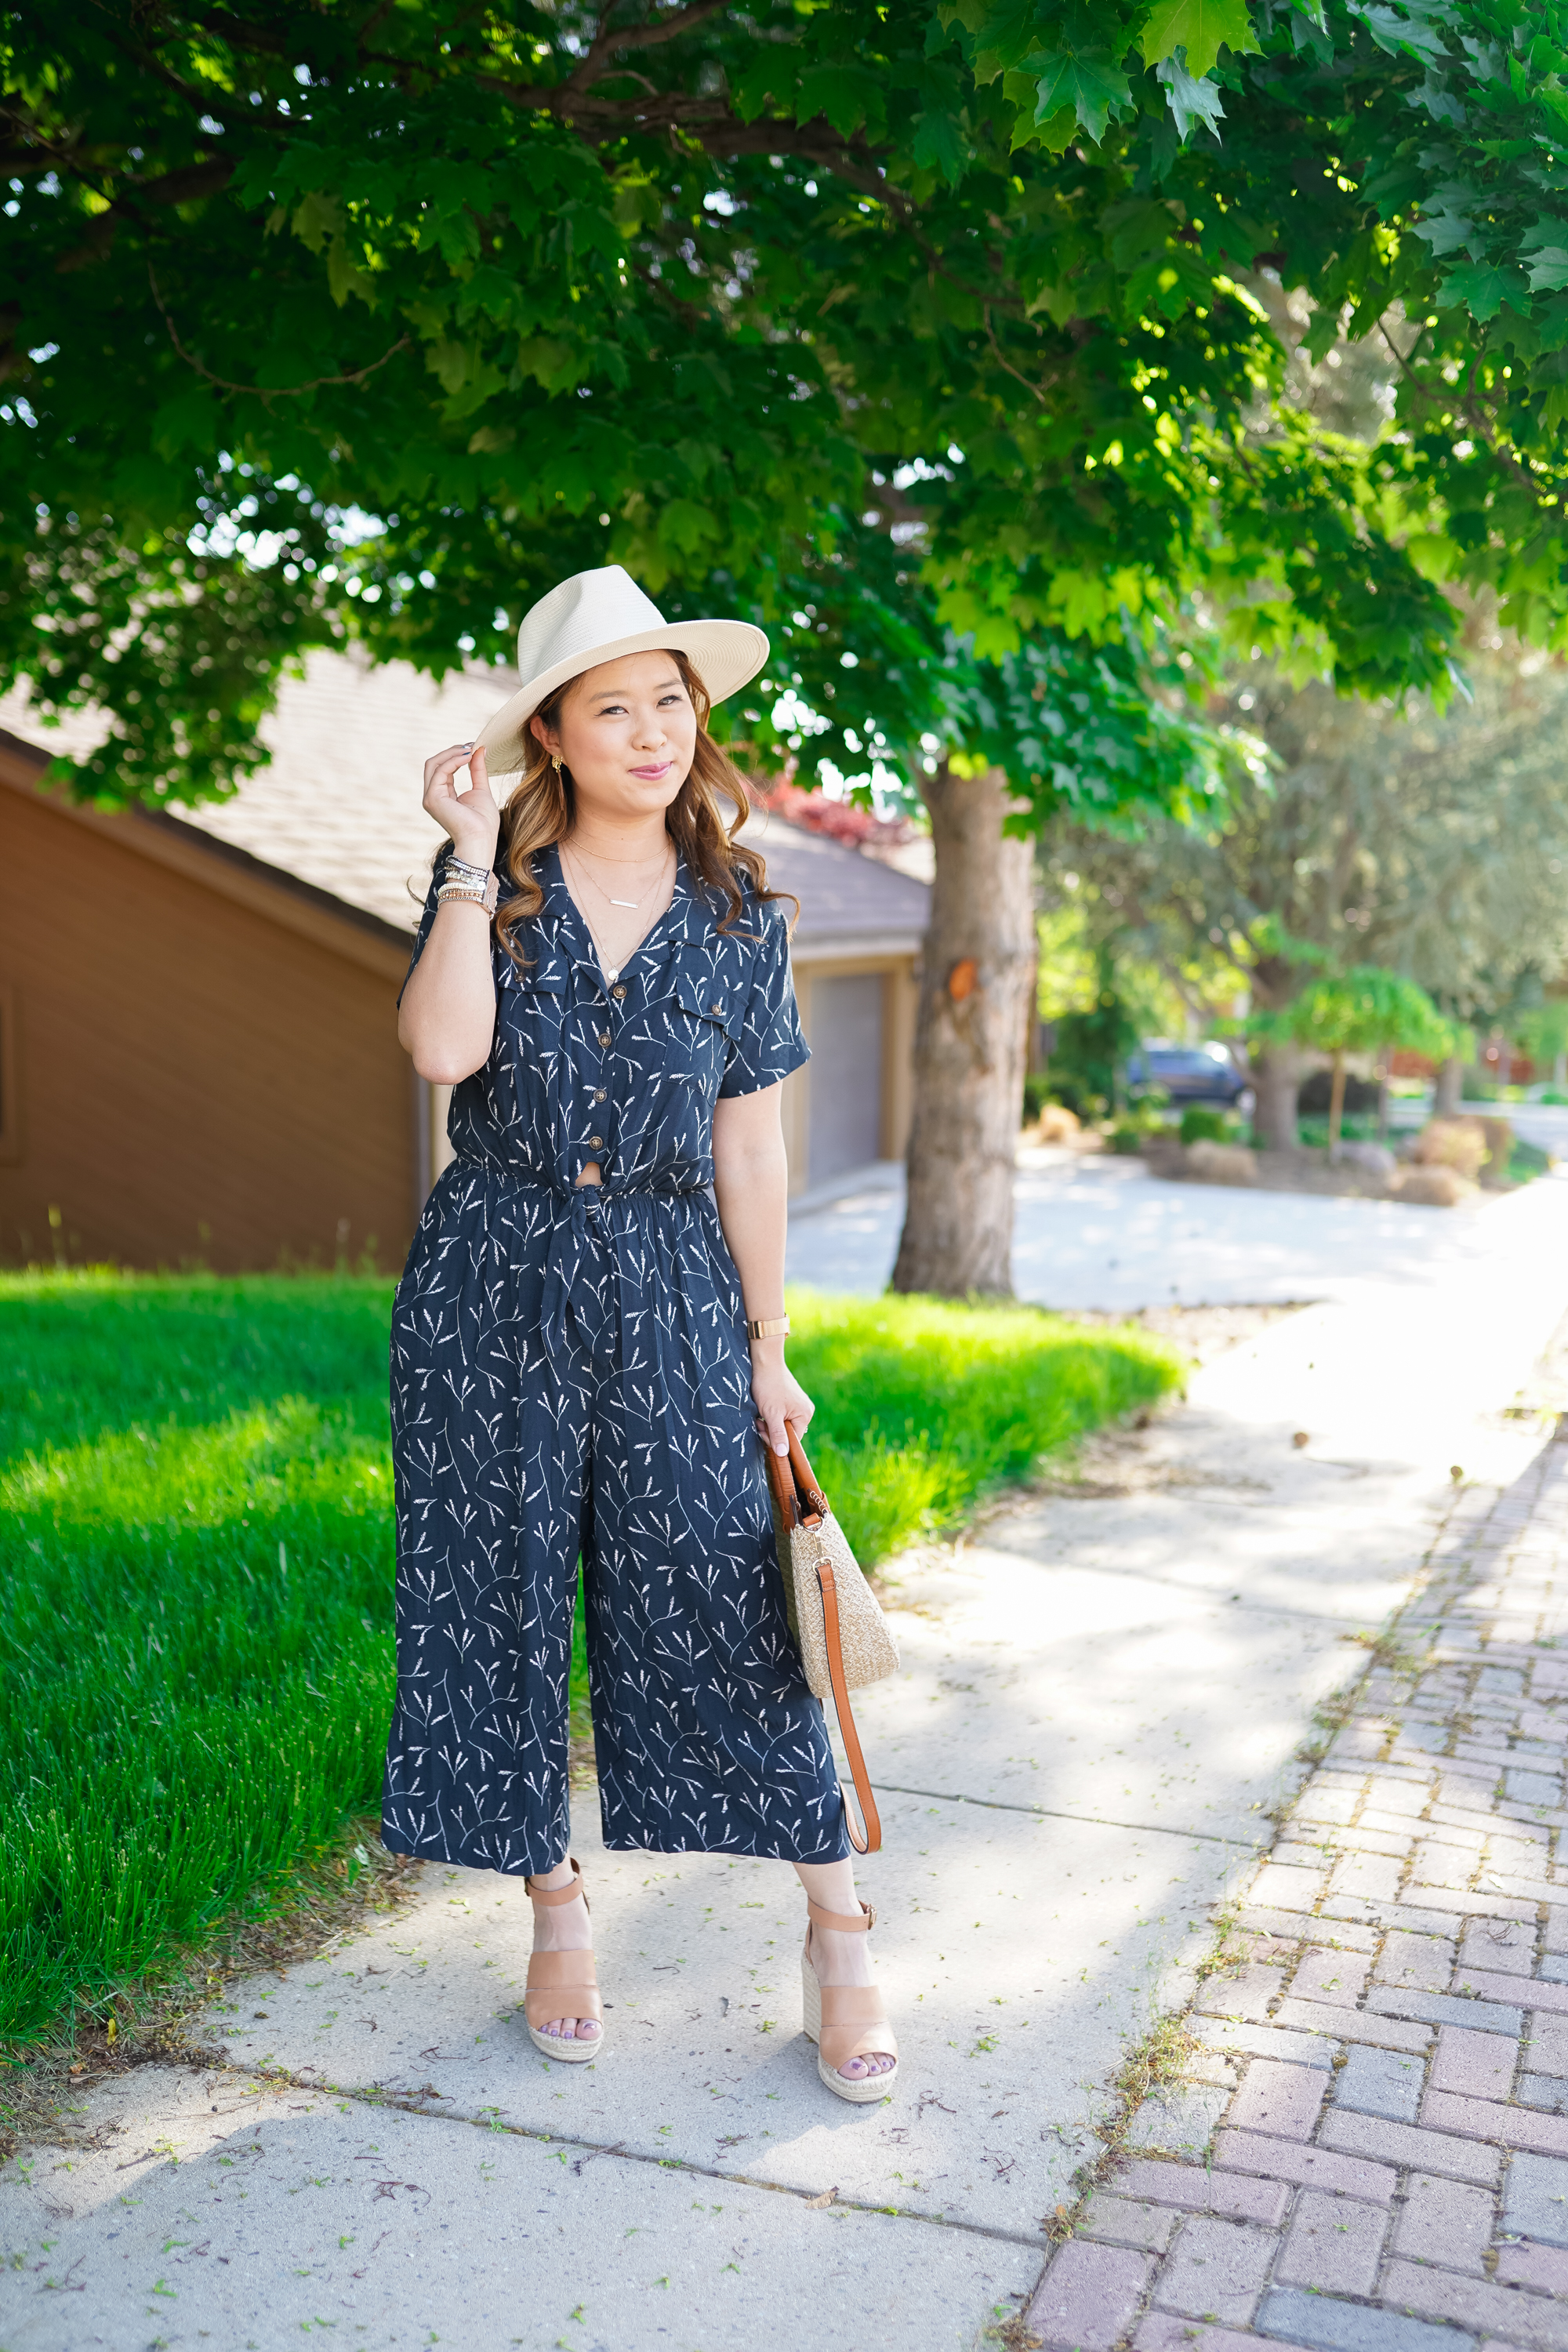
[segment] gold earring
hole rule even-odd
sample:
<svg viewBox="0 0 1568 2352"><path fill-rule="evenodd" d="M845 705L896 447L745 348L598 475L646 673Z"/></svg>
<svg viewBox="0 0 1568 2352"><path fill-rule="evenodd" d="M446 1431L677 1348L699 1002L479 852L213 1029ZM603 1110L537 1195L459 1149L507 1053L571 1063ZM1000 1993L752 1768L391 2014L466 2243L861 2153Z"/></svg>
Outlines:
<svg viewBox="0 0 1568 2352"><path fill-rule="evenodd" d="M562 756L554 753L552 757L552 764L558 777L561 773L563 765Z"/></svg>

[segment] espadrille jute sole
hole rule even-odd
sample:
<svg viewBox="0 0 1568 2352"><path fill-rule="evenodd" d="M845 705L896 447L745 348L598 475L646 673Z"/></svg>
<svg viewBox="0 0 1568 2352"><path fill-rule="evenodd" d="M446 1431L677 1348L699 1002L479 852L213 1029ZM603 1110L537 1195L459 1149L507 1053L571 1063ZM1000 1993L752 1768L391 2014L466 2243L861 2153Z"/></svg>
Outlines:
<svg viewBox="0 0 1568 2352"><path fill-rule="evenodd" d="M585 2063L599 2054L604 2042L603 2031L590 2040L548 2034L542 2029L528 2023L529 2036L534 2046L549 2058L566 2063Z"/></svg>

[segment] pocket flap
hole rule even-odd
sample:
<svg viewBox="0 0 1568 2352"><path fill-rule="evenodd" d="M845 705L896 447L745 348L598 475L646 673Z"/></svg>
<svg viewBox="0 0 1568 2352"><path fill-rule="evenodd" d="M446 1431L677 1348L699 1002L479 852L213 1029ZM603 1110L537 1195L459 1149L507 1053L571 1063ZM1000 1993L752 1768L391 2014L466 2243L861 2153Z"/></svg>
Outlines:
<svg viewBox="0 0 1568 2352"><path fill-rule="evenodd" d="M734 992L722 982L710 974L677 970L673 977L673 992L681 1011L705 1021L715 1023L733 1039L739 1016L739 1003Z"/></svg>

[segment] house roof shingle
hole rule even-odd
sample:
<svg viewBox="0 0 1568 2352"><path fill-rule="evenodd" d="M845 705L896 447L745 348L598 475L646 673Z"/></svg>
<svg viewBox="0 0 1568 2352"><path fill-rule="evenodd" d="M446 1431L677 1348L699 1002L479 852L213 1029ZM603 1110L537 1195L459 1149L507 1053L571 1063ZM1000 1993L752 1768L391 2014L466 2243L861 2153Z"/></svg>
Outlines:
<svg viewBox="0 0 1568 2352"><path fill-rule="evenodd" d="M469 740L517 682L507 669L456 672L438 684L405 663L374 667L357 654L310 656L303 679L286 679L262 733L272 758L227 801L171 810L171 819L406 934L417 921L439 833L419 803L421 761L444 744ZM913 950L929 919L929 887L870 856L753 810L744 837L766 857L770 884L801 900L795 952L803 957ZM79 755L100 738L101 727L84 714L58 730L47 728L15 694L0 702L0 725L50 752L58 748Z"/></svg>

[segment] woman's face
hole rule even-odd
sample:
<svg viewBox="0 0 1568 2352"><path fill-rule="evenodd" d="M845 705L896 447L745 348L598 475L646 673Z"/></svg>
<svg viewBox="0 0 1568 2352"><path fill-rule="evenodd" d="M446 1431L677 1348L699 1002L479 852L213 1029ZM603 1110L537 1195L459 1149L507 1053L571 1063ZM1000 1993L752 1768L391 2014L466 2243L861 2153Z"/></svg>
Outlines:
<svg viewBox="0 0 1568 2352"><path fill-rule="evenodd" d="M571 774L580 810L611 821L643 818L669 807L690 770L695 753L697 716L673 656L660 651L630 655L591 669L567 688L554 730L536 716L531 723L536 737L552 755L559 754Z"/></svg>

